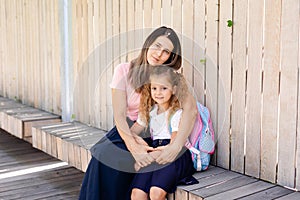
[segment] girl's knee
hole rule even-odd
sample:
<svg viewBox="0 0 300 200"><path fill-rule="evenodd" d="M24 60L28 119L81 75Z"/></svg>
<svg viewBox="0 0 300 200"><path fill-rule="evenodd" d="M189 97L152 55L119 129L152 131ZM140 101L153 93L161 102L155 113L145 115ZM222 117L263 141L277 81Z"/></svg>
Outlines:
<svg viewBox="0 0 300 200"><path fill-rule="evenodd" d="M167 192L162 189L158 187L153 186L153 187L150 188L150 194L149 192L150 198L152 200L165 200L167 193Z"/></svg>
<svg viewBox="0 0 300 200"><path fill-rule="evenodd" d="M134 188L131 193L131 200L147 200L148 198L147 192L146 194L144 191L143 191L139 189L135 188Z"/></svg>

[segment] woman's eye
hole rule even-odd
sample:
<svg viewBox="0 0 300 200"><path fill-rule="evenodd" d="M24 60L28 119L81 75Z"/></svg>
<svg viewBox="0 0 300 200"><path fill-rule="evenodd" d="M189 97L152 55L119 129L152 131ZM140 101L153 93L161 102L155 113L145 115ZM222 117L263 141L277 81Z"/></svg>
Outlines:
<svg viewBox="0 0 300 200"><path fill-rule="evenodd" d="M152 45L155 49L161 48L160 47L160 45L156 43Z"/></svg>
<svg viewBox="0 0 300 200"><path fill-rule="evenodd" d="M169 55L170 53L170 51L168 50L164 50L165 53Z"/></svg>

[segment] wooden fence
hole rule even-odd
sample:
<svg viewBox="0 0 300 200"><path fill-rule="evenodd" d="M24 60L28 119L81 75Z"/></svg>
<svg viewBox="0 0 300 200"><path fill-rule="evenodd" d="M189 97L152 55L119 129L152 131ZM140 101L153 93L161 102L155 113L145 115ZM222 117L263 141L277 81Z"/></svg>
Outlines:
<svg viewBox="0 0 300 200"><path fill-rule="evenodd" d="M184 59L182 71L185 75L198 100L210 108L217 135L217 150L214 162L219 166L285 186L300 189L300 132L299 71L299 17L300 5L298 0L144 0L72 0L71 32L72 44L71 61L74 73L72 88L73 98L73 117L77 120L104 129L110 129L113 125L113 119L109 84L115 67L118 63L130 60L136 56L146 36L156 27L164 25L174 28L181 38ZM60 72L62 56L61 51L61 39L63 32L60 28L59 0L0 0L0 95L14 99L57 114L61 114L61 93Z"/></svg>

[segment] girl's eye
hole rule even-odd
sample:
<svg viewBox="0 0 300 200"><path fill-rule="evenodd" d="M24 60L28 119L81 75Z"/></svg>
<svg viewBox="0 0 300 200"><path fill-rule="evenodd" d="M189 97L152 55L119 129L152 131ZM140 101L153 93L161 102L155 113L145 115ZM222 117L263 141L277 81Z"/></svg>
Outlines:
<svg viewBox="0 0 300 200"><path fill-rule="evenodd" d="M156 90L156 87L152 87L151 90Z"/></svg>
<svg viewBox="0 0 300 200"><path fill-rule="evenodd" d="M167 90L168 88L167 87L163 87L163 90Z"/></svg>

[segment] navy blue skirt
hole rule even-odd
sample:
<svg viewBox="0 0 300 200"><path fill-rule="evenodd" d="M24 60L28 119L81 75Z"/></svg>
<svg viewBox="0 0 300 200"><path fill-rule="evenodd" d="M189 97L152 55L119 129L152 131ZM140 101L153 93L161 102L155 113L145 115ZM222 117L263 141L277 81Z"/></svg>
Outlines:
<svg viewBox="0 0 300 200"><path fill-rule="evenodd" d="M133 166L135 162L131 154L128 150L124 142L117 131L115 126L110 132L91 148L92 159L89 163L88 168L86 172L83 180L79 197L80 200L125 200L130 199L130 185L135 174Z"/></svg>
<svg viewBox="0 0 300 200"><path fill-rule="evenodd" d="M151 187L154 186L158 187L162 189L168 193L173 193L178 185L186 185L198 183L198 181L192 176L196 171L193 164L190 151L184 148L177 159L173 162L166 165L161 165L154 163L148 166L141 169L135 176L133 180L131 185L131 189L136 188L143 190L145 193L149 193ZM151 146L155 147L164 145L168 144L170 140L154 140Z"/></svg>

